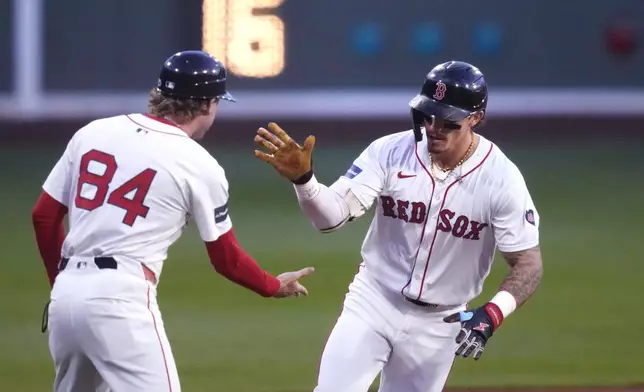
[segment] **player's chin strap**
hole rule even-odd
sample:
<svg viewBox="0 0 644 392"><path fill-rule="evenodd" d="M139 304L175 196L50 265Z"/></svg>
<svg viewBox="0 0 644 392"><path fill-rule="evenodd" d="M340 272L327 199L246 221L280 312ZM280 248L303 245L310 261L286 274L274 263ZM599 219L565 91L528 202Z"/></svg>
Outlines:
<svg viewBox="0 0 644 392"><path fill-rule="evenodd" d="M414 125L414 129L415 141L418 142L422 141L423 136L419 125L415 124Z"/></svg>
<svg viewBox="0 0 644 392"><path fill-rule="evenodd" d="M415 139L416 143L422 141L423 135L421 129L421 125L423 124L418 123L415 119L414 110L413 107L410 111L412 117L412 121Z"/></svg>

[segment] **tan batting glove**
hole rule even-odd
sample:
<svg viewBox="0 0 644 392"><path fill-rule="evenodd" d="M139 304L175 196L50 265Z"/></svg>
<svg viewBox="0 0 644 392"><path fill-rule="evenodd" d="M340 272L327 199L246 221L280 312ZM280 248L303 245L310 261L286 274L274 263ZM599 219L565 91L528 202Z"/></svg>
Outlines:
<svg viewBox="0 0 644 392"><path fill-rule="evenodd" d="M276 298L283 298L295 296L308 295L308 290L298 281L304 277L311 275L314 271L314 267L308 267L298 271L282 273L276 277L281 283L280 288L274 296Z"/></svg>
<svg viewBox="0 0 644 392"><path fill-rule="evenodd" d="M258 158L270 164L283 176L293 182L295 182L311 172L312 167L311 160L312 153L315 142L315 137L311 135L307 137L302 147L297 143L283 130L275 123L268 123L268 130L264 128L259 128L254 139L255 142L266 149L270 153L268 154L258 150L254 150L254 155Z"/></svg>

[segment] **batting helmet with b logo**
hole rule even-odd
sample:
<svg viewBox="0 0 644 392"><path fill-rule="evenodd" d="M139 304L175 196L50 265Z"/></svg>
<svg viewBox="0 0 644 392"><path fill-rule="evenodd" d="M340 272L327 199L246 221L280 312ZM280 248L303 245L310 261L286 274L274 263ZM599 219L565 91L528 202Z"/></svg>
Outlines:
<svg viewBox="0 0 644 392"><path fill-rule="evenodd" d="M486 109L487 103L487 85L483 74L478 68L468 63L460 61L449 61L436 66L426 76L420 93L409 102L417 141L422 139L421 127L423 118L427 116L433 116L444 121L455 122L463 120L475 112Z"/></svg>

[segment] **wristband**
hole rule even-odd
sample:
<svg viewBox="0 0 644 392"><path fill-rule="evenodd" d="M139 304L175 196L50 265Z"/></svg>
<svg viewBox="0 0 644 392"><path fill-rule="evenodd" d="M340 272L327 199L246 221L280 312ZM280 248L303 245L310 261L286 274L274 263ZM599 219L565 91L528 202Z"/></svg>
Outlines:
<svg viewBox="0 0 644 392"><path fill-rule="evenodd" d="M303 185L309 182L313 176L313 171L311 168L308 172L299 178L295 180L291 181L295 184L298 185Z"/></svg>
<svg viewBox="0 0 644 392"><path fill-rule="evenodd" d="M517 302L514 296L510 293L506 291L499 291L489 302L494 304L498 306L502 313L504 318L508 316L515 310L517 306Z"/></svg>
<svg viewBox="0 0 644 392"><path fill-rule="evenodd" d="M295 191L299 199L310 200L316 197L320 191L320 185L314 175L312 174L310 179L306 183L300 184L294 184Z"/></svg>

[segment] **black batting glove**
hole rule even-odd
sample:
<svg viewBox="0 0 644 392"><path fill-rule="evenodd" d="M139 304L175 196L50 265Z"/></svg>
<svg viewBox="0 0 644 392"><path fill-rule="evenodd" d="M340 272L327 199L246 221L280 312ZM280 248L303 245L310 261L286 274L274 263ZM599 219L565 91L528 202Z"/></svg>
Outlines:
<svg viewBox="0 0 644 392"><path fill-rule="evenodd" d="M483 306L472 310L457 312L446 317L442 320L448 323L461 322L461 329L456 338L457 348L455 354L460 355L466 358L472 355L474 360L478 360L482 355L488 340L503 321L503 316L501 311L497 305L492 303L488 303Z"/></svg>

